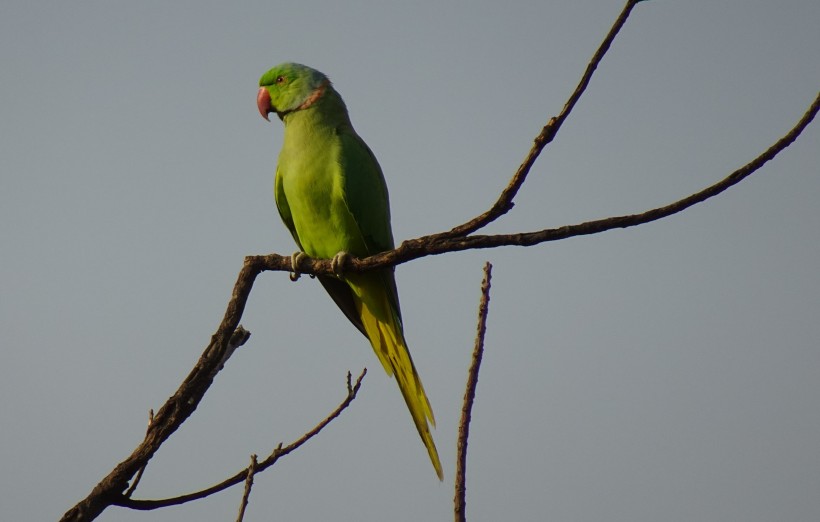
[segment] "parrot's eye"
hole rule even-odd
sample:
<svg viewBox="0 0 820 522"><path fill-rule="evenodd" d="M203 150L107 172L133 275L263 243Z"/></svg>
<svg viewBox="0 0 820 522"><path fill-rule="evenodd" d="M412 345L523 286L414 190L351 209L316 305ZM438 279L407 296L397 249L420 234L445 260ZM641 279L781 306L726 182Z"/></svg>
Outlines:
<svg viewBox="0 0 820 522"><path fill-rule="evenodd" d="M280 84L284 82L285 80L284 76L281 76L281 75L276 78L275 83Z"/></svg>

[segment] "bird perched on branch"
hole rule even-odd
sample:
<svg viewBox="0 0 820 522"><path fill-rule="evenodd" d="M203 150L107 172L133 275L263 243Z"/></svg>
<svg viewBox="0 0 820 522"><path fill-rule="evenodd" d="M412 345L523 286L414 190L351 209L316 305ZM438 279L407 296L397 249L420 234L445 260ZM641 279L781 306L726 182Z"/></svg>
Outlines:
<svg viewBox="0 0 820 522"><path fill-rule="evenodd" d="M388 193L381 169L373 153L353 129L345 104L327 77L317 70L297 63L285 63L272 68L261 77L257 100L259 111L266 120L270 113L276 113L285 126L283 144L279 156L274 189L275 201L280 215L301 250L292 256L295 274L302 252L314 258L331 259L337 276L317 276L321 283L344 314L368 339L388 375L394 375L439 479L444 476L430 429L435 423L431 407L406 345L393 268L384 268L362 273L341 273L346 256L366 257L394 248L390 219Z"/></svg>

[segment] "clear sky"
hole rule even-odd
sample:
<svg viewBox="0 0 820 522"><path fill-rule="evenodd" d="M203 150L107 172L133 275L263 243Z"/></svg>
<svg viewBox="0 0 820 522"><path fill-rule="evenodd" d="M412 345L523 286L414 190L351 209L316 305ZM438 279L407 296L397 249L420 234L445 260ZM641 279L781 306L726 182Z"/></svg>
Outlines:
<svg viewBox="0 0 820 522"><path fill-rule="evenodd" d="M623 4L611 1L517 2L73 2L4 0L0 8L0 330L4 333L0 374L0 519L56 520L134 448L144 433L149 408L159 408L190 370L219 323L244 255L295 250L272 201L272 177L282 136L281 124L260 119L255 102L258 77L280 61L300 61L328 74L348 104L354 125L378 156L389 184L396 241L447 229L487 209L512 174L544 122L559 111ZM467 512L470 520L657 521L820 520L820 123L815 122L791 148L731 191L676 216L643 226L533 247L468 252L416 260L396 270L408 341L439 422L434 434L445 466L445 483L437 481L394 382L385 375L370 348L312 279L291 283L285 273L263 273L254 289L242 323L253 335L227 365L191 419L160 449L135 496L146 499L180 494L216 483L313 426L343 399L345 373L370 369L359 398L325 433L257 478L245 520L448 520L452 514L456 430L473 339L483 261L495 263L486 348L469 445ZM820 2L731 0L640 3L596 75L588 92L535 167L512 212L488 231L528 231L650 209L695 192L751 160L794 125L820 89ZM236 487L208 500L152 513L107 509L102 521L234 520L241 493Z"/></svg>

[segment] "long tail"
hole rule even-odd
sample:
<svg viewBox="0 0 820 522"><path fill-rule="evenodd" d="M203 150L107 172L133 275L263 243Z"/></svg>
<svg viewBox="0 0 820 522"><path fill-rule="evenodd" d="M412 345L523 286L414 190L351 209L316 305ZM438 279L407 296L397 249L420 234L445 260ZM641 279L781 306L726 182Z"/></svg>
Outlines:
<svg viewBox="0 0 820 522"><path fill-rule="evenodd" d="M365 275L352 278L355 282L349 281L356 295L355 304L365 330L375 352L388 375L395 375L399 387L421 438L426 448L439 479L443 481L443 471L429 425L436 426L432 409L412 360L404 339L401 319L397 307L390 302L389 294L382 278Z"/></svg>

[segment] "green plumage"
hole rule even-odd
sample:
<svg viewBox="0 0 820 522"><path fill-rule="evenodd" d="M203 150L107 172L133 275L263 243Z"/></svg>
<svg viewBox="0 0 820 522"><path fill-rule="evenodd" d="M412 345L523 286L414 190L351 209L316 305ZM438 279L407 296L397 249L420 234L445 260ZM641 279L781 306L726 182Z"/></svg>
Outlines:
<svg viewBox="0 0 820 522"><path fill-rule="evenodd" d="M274 195L280 215L300 249L311 257L330 259L343 252L362 258L393 248L388 193L381 169L374 155L352 127L344 102L324 74L303 65L287 63L273 68L262 76L257 101L262 116L274 111L284 123L285 131L276 173ZM398 296L392 268L358 274L345 274L339 278L320 275L319 280L350 321L367 337L388 374L394 375L438 475L442 478L442 470L429 427L434 421L432 410L410 356L404 337Z"/></svg>

